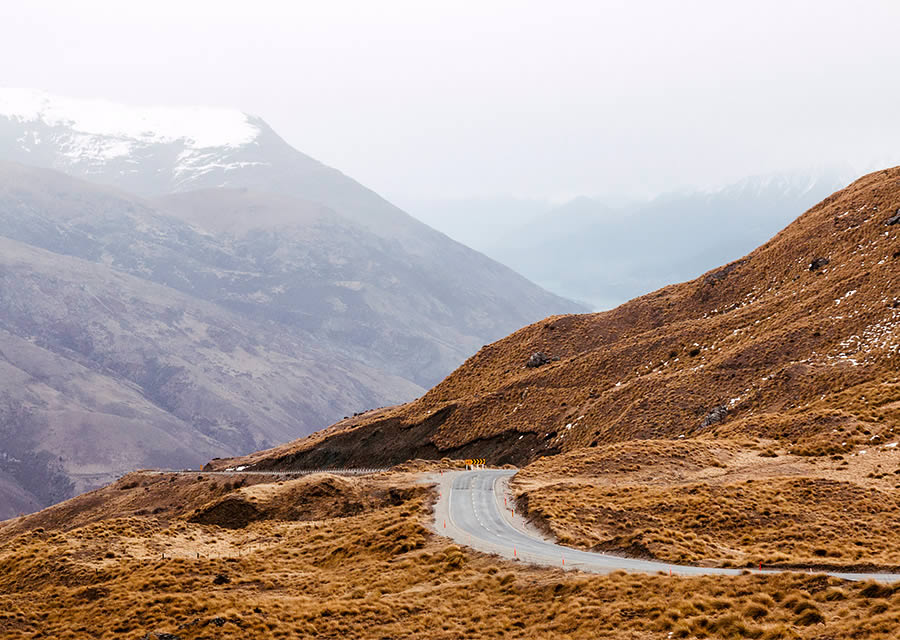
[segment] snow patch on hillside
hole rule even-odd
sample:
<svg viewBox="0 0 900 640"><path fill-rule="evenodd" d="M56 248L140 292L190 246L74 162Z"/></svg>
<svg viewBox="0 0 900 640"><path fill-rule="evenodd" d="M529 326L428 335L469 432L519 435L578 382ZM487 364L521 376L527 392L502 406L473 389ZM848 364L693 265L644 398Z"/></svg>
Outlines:
<svg viewBox="0 0 900 640"><path fill-rule="evenodd" d="M23 123L40 122L52 127L61 126L83 135L72 136L71 147L65 152L72 157L88 155L107 158L120 157L129 153L133 143L148 144L161 144L180 142L190 149L221 147L235 148L253 141L259 135L259 129L252 124L248 115L236 110L206 107L133 107L103 100L66 98L31 89L0 89L0 115Z"/></svg>

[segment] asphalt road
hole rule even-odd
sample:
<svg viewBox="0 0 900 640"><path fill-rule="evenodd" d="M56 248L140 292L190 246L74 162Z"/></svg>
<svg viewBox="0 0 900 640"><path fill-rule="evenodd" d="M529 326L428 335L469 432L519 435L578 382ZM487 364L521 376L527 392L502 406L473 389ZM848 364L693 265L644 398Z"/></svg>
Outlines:
<svg viewBox="0 0 900 640"><path fill-rule="evenodd" d="M738 575L744 570L680 565L578 550L555 544L530 527L519 514L511 512L512 499L506 488L509 479L516 470L484 469L472 471L445 472L428 476L440 486L439 500L435 506L435 528L438 533L480 551L534 564L601 573L622 570L633 572L658 573L689 576L694 575ZM852 580L874 579L883 582L900 581L900 574L826 572L832 576ZM753 573L777 573L777 570L764 570Z"/></svg>

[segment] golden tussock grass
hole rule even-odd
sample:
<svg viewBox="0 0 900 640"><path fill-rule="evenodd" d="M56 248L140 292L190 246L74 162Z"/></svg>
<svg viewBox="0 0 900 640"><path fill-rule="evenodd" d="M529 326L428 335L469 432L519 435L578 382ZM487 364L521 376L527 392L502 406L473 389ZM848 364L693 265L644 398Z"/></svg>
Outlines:
<svg viewBox="0 0 900 640"><path fill-rule="evenodd" d="M808 565L824 567L900 567L900 492L900 456L895 448L870 443L867 449L822 460L786 452L787 444L774 441L746 441L740 444L719 440L635 441L544 458L523 469L512 483L522 512L565 545L693 564L725 566L775 566Z"/></svg>
<svg viewBox="0 0 900 640"><path fill-rule="evenodd" d="M417 494L398 505L385 505L354 516L314 522L258 521L238 530L178 521L165 524L146 517L105 520L66 532L31 531L6 542L0 550L0 634L4 638L143 638L147 632L176 634L186 640L206 638L509 638L820 638L826 628L831 638L891 638L900 623L900 589L874 583L853 584L821 576L799 575L680 578L620 573L596 576L534 568L467 551L429 532L423 524L429 516L428 498ZM170 549L164 561L159 549Z"/></svg>

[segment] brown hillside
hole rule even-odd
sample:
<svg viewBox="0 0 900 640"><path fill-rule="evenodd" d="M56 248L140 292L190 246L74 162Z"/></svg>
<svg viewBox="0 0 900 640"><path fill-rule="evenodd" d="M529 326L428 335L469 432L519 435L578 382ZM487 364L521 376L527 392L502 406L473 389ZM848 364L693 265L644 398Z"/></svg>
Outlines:
<svg viewBox="0 0 900 640"><path fill-rule="evenodd" d="M549 317L484 348L418 401L345 421L311 437L244 459L264 467L391 463L414 457L486 457L491 463L526 463L545 455L630 440L747 434L780 439L794 453L821 454L846 451L866 439L890 439L890 424L900 417L900 388L897 325L900 320L900 299L896 283L900 261L900 167L869 174L824 200L750 255L698 278L645 295L606 313ZM546 354L552 361L538 367L524 367L535 352Z"/></svg>

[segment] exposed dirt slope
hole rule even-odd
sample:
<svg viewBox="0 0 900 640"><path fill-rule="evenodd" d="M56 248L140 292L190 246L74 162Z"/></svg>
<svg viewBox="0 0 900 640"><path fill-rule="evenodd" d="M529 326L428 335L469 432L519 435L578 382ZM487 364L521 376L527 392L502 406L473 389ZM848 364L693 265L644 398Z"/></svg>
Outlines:
<svg viewBox="0 0 900 640"><path fill-rule="evenodd" d="M414 457L485 457L491 462L524 464L545 455L628 440L749 434L782 439L798 452L821 454L849 450L841 431L890 438L889 425L900 419L900 387L897 328L900 318L897 278L900 267L900 167L869 174L821 202L749 256L686 283L670 286L603 313L551 317L484 348L421 399L399 407L343 421L312 437L243 459L264 466L303 466L390 463ZM530 369L524 365L536 351L547 355L550 362Z"/></svg>

